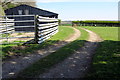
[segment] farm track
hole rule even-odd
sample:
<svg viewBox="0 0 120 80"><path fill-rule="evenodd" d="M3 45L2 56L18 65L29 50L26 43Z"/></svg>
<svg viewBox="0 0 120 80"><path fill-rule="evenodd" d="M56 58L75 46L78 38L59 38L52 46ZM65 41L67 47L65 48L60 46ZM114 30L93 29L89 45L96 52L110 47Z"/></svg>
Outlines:
<svg viewBox="0 0 120 80"><path fill-rule="evenodd" d="M66 59L62 62L58 64L53 67L48 71L36 77L39 78L37 77L42 78L84 78L84 77L88 71L89 68L92 61L92 58L93 54L94 54L99 42L103 41L98 35L91 31L83 28L80 28L88 32L89 34L89 38L88 40L83 47L76 51L75 52L75 53Z"/></svg>
<svg viewBox="0 0 120 80"><path fill-rule="evenodd" d="M39 50L35 53L34 54L30 54L24 57L21 56L17 58L10 59L6 61L3 61L2 66L2 71L3 69L2 74L2 78L15 78L16 76L19 72L27 67L38 60L50 54L51 53L55 52L55 51L69 43L75 40L80 37L80 33L81 35L80 31L75 28L71 27L72 28L74 29L75 33L70 36L69 37L69 38L63 41L60 41L51 46L50 46L47 48Z"/></svg>

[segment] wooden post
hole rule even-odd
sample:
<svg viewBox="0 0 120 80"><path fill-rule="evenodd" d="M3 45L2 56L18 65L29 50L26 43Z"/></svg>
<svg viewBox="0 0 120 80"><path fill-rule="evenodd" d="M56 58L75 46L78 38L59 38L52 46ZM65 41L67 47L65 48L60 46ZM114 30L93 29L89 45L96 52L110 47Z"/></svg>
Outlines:
<svg viewBox="0 0 120 80"><path fill-rule="evenodd" d="M37 18L38 20L38 15L35 15L34 18L35 23L34 21L35 29L35 43L38 44L38 22Z"/></svg>

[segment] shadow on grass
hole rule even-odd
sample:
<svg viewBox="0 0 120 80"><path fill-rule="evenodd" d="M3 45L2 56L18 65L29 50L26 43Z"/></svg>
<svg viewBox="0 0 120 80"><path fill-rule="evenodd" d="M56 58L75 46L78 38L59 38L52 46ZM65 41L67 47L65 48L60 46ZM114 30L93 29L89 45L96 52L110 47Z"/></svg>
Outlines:
<svg viewBox="0 0 120 80"><path fill-rule="evenodd" d="M55 52L54 52L43 58L34 63L19 73L17 78L22 78L20 77L25 78L32 78L40 74L41 74L46 71L51 67L67 58L69 56L75 52L73 51L75 51L84 45L85 40L75 40L77 41L73 41L72 43L66 45ZM68 43L66 42L61 42L64 43Z"/></svg>
<svg viewBox="0 0 120 80"><path fill-rule="evenodd" d="M100 43L98 49L96 51L95 55L93 56L93 60L91 68L89 72L85 78L96 78L94 79L101 78L112 78L110 79L115 78L120 78L120 67L119 69L120 63L120 48L119 44L120 46L120 41L113 41L107 40L109 41L104 41ZM41 74L46 71L50 68L56 64L57 64L65 59L74 53L74 51L75 51L84 45L85 40L77 40L73 42L69 44L68 44L65 46L45 57L39 60L31 65L30 66L19 73L17 78L32 78L40 74ZM48 46L44 45L42 46L40 47L43 48L47 47ZM63 43L68 43L66 42L60 42ZM52 42L56 42L57 41L52 41ZM51 43L51 41L47 41L49 42Z"/></svg>
<svg viewBox="0 0 120 80"><path fill-rule="evenodd" d="M23 45L19 43L20 44L9 43L11 44L4 44L0 46L0 47L2 51L1 50L2 55L2 59L5 60L10 58L14 56L14 57L17 56L23 56L27 54L31 54L32 53L36 50L42 49L54 44L55 43L60 42L57 40L54 41L48 40L40 44L27 44Z"/></svg>
<svg viewBox="0 0 120 80"><path fill-rule="evenodd" d="M98 48L93 58L93 60L91 68L89 72L86 77L87 78L96 78L94 79L99 78L103 78L101 79L106 78L111 78L109 79L115 78L119 78L120 80L120 41L113 41L107 40L105 41L104 41L100 43Z"/></svg>

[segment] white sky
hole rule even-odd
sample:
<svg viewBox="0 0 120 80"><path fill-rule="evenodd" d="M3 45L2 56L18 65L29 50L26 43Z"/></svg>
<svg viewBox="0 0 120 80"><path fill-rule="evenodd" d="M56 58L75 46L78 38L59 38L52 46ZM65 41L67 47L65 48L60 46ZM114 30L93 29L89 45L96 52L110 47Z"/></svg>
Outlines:
<svg viewBox="0 0 120 80"><path fill-rule="evenodd" d="M118 20L118 2L54 2L56 3L52 2L38 2L37 4L37 8L38 7L42 9L54 12L59 14L59 19L66 20ZM50 0L52 1L54 0Z"/></svg>
<svg viewBox="0 0 120 80"><path fill-rule="evenodd" d="M14 0L12 1L21 2L31 2L36 1L37 3L37 7L51 11L59 14L59 18L65 20L65 19L68 20L80 20L78 19L85 20L90 20L88 19L93 20L97 19L102 20L116 20L118 19L118 15L119 15L119 19L120 18L120 14L118 14L118 10L118 5L117 5L120 0ZM3 1L5 0L0 0ZM81 3L84 2L86 3ZM97 3L94 3L95 2ZM102 3L99 3L100 2Z"/></svg>

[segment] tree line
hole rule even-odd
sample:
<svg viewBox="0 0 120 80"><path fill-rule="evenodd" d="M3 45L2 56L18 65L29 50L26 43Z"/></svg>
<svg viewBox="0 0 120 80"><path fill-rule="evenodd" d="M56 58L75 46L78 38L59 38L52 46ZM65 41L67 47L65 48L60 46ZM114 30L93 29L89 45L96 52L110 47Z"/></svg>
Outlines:
<svg viewBox="0 0 120 80"><path fill-rule="evenodd" d="M75 26L112 26L110 27L114 26L119 27L120 26L120 22L118 21L105 21L91 20L87 20L85 21L72 21L72 25Z"/></svg>

